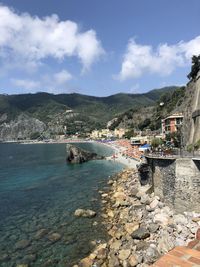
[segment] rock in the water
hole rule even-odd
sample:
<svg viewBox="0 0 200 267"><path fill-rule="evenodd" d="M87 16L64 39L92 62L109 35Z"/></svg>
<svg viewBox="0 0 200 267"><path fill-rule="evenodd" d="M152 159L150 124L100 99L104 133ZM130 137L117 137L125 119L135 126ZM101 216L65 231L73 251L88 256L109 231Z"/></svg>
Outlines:
<svg viewBox="0 0 200 267"><path fill-rule="evenodd" d="M21 240L17 242L15 246L17 250L18 249L23 249L29 246L30 245L30 241L28 240L24 240L26 239L22 240Z"/></svg>
<svg viewBox="0 0 200 267"><path fill-rule="evenodd" d="M139 239L139 240L148 238L150 235L149 231L145 228L144 227L140 227L140 228L133 232L131 235L133 239Z"/></svg>
<svg viewBox="0 0 200 267"><path fill-rule="evenodd" d="M61 239L61 235L58 233L53 233L49 235L48 238L51 242L56 242L60 240Z"/></svg>
<svg viewBox="0 0 200 267"><path fill-rule="evenodd" d="M30 255L26 255L23 259L24 262L28 264L29 263L31 263L35 261L36 259L36 255L34 254L28 254Z"/></svg>
<svg viewBox="0 0 200 267"><path fill-rule="evenodd" d="M10 259L9 255L5 253L5 254L0 255L0 262L8 261Z"/></svg>
<svg viewBox="0 0 200 267"><path fill-rule="evenodd" d="M88 209L84 210L86 209L77 209L74 214L76 217L82 217L91 218L96 216L96 212L92 210Z"/></svg>
<svg viewBox="0 0 200 267"><path fill-rule="evenodd" d="M70 144L68 144L66 145L67 155L67 162L69 163L78 164L86 162L90 160L94 160L101 159L105 158L103 156L99 156L95 153L87 151Z"/></svg>
<svg viewBox="0 0 200 267"><path fill-rule="evenodd" d="M47 229L41 229L39 230L38 230L35 236L35 239L40 239L46 235L47 235L48 231Z"/></svg>

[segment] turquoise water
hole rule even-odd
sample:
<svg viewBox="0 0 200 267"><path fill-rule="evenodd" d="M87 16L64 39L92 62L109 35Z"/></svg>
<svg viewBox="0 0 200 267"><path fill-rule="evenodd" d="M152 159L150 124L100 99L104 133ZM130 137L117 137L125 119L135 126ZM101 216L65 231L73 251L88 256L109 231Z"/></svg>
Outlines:
<svg viewBox="0 0 200 267"><path fill-rule="evenodd" d="M0 144L0 267L10 267L26 263L30 266L51 266L70 267L81 258L83 258L92 248L91 240L106 240L107 236L102 224L100 213L101 205L98 191L106 187L108 176L114 174L124 168L121 164L104 160L100 161L92 161L79 165L68 165L65 160L66 156L65 144L57 144L21 145L15 144ZM97 216L91 219L74 217L73 214L77 208L89 208L97 211ZM100 145L90 144L83 144L82 146L103 155L109 155L113 152ZM47 238L53 233L57 233L62 237L58 241L54 243ZM36 234L40 229L45 229L46 235L40 238L36 238ZM18 246L20 240L25 240L26 245L23 248Z"/></svg>

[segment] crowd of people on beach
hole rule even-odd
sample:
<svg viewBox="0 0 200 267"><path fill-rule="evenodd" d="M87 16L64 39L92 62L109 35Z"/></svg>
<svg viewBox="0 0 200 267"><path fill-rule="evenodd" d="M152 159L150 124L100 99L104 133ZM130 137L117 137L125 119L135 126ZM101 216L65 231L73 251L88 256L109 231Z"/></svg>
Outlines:
<svg viewBox="0 0 200 267"><path fill-rule="evenodd" d="M122 155L128 158L139 159L140 159L143 154L143 152L139 151L139 147L137 146L132 146L129 140L123 139L124 140L120 140L116 141L116 142L119 147L123 147Z"/></svg>

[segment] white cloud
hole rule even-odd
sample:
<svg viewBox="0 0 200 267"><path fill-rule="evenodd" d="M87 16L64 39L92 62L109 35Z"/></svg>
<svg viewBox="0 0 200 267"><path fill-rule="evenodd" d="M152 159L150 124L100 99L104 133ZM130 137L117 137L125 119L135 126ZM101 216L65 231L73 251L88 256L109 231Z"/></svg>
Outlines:
<svg viewBox="0 0 200 267"><path fill-rule="evenodd" d="M68 81L72 79L72 75L67 71L65 70L61 70L63 71L54 74L54 77L55 83L59 85L60 83L60 85L64 84Z"/></svg>
<svg viewBox="0 0 200 267"><path fill-rule="evenodd" d="M69 86L67 82L73 78L73 77L68 71L64 70L63 70L59 72L51 75L47 74L48 75L44 75L37 79L37 81L33 80L25 79L11 79L11 83L18 89L23 89L24 91L35 92L40 91L44 91L54 93L58 93L63 92L67 90Z"/></svg>
<svg viewBox="0 0 200 267"><path fill-rule="evenodd" d="M122 81L124 80L137 78L147 73L153 74L158 74L162 76L166 76L171 74L177 67L182 67L186 66L190 64L192 55L196 54L200 54L200 36L197 37L187 42L182 41L174 45L162 44L158 45L156 49L149 45L145 45L137 44L134 39L130 40L127 46L127 49L124 55L120 73L117 77Z"/></svg>
<svg viewBox="0 0 200 267"><path fill-rule="evenodd" d="M17 87L22 89L29 90L33 90L37 89L41 86L40 82L32 80L26 79L11 79L11 83Z"/></svg>
<svg viewBox="0 0 200 267"><path fill-rule="evenodd" d="M92 64L104 53L101 43L98 39L94 30L90 30L83 32L79 29L78 25L74 22L69 20L65 21L60 21L58 15L53 15L42 18L35 16L33 17L27 13L17 14L14 10L9 8L10 7L0 5L0 58L5 60L10 58L16 62L20 59L20 62L25 62L30 65L34 65L40 63L45 59L49 57L60 60L64 60L66 57L77 56L83 65L83 69L89 69Z"/></svg>

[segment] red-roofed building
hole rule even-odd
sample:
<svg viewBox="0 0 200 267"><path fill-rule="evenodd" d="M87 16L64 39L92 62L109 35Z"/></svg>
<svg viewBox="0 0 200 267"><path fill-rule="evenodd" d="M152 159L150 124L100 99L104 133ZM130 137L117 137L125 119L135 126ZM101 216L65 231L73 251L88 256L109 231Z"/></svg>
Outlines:
<svg viewBox="0 0 200 267"><path fill-rule="evenodd" d="M162 134L164 138L166 135L167 134L177 132L179 126L180 127L182 125L183 121L183 114L181 113L178 113L174 114L162 120Z"/></svg>

